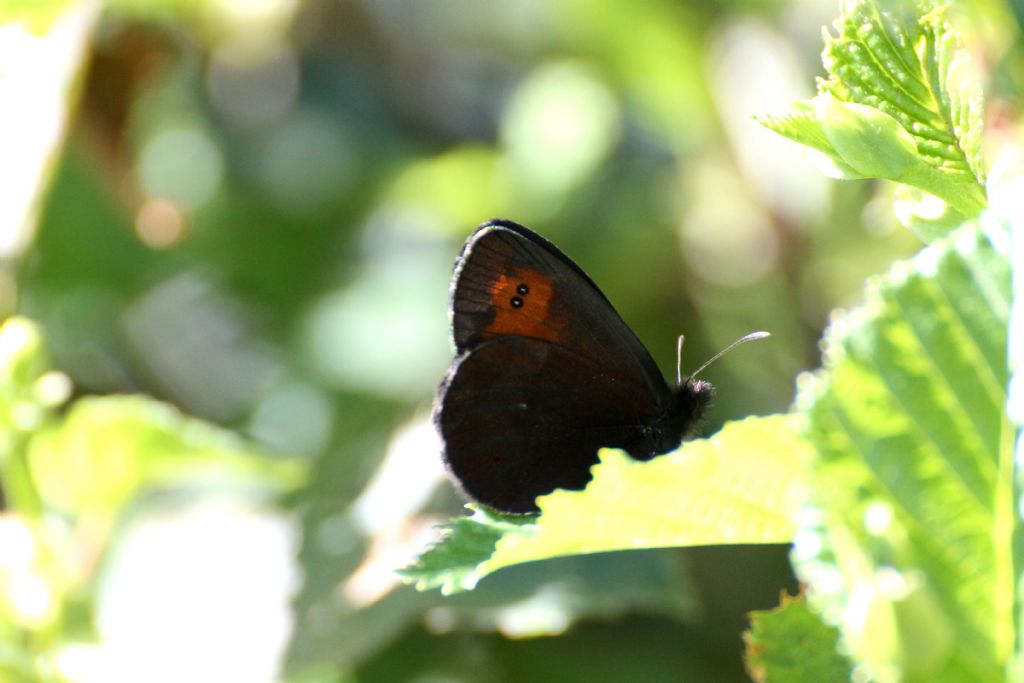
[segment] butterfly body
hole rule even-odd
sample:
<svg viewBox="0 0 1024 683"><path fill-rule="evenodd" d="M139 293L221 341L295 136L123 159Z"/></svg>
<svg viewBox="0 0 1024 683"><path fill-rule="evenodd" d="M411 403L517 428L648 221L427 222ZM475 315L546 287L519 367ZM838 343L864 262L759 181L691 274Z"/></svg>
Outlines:
<svg viewBox="0 0 1024 683"><path fill-rule="evenodd" d="M557 488L580 489L587 484L600 447L621 448L642 461L674 449L694 429L712 397L712 386L701 380L687 379L670 389L650 355L588 275L548 241L524 227L509 221L495 220L483 225L467 239L457 262L452 282L450 310L456 357L439 391L435 419L443 440L445 465L468 497L506 512L536 512L535 498Z"/></svg>

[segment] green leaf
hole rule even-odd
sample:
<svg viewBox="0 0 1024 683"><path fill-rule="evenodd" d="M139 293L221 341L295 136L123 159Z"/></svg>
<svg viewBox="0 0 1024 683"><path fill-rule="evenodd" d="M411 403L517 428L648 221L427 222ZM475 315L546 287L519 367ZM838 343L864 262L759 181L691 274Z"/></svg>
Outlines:
<svg viewBox="0 0 1024 683"><path fill-rule="evenodd" d="M1013 299L1010 315L1010 324L1008 344L1008 362L1012 375L1009 383L1007 402L1007 415L1016 429L1015 460L1017 464L1012 506L1018 511L1022 510L1021 503L1024 498L1024 468L1018 464L1024 462L1024 216L1021 211L1020 197L1024 197L1024 178L1015 175L1007 185L994 194L1003 194L1002 201L995 202L995 210L1000 211L999 217L1010 227ZM1013 571L1019 587L1024 567L1024 532L1018 515L1013 530L1013 551L1015 563ZM1018 642L1011 669L1013 681L1024 681L1024 644ZM1019 593L1015 609L1019 624L1024 623L1024 604Z"/></svg>
<svg viewBox="0 0 1024 683"><path fill-rule="evenodd" d="M419 556L415 562L398 573L414 582L419 591L439 587L444 595L473 589L483 575L477 571L477 567L493 555L497 542L506 534L533 533L536 515L506 515L485 507L469 505L474 511L473 516L457 518L442 527L442 540Z"/></svg>
<svg viewBox="0 0 1024 683"><path fill-rule="evenodd" d="M783 594L779 607L766 611L751 612L751 629L744 634L747 670L756 683L844 683L850 680L851 666L850 661L838 652L839 632L835 627L826 624L810 610L802 596L793 597Z"/></svg>
<svg viewBox="0 0 1024 683"><path fill-rule="evenodd" d="M898 179L921 169L924 163L919 157L914 140L894 118L868 106L839 100L826 92L821 94L815 101L818 119L829 142L839 157L863 178L875 177Z"/></svg>
<svg viewBox="0 0 1024 683"><path fill-rule="evenodd" d="M905 681L1000 681L1013 642L1013 561L1010 541L1015 519L1012 498L1012 434L1003 411L1007 378L1005 350L1010 291L1007 230L998 223L965 226L869 284L864 306L834 320L825 336L824 371L802 380L796 404L808 420L808 437L817 449L811 472L812 504L803 512L793 554L797 574L809 584L809 596L829 623L840 623L847 646L873 675Z"/></svg>
<svg viewBox="0 0 1024 683"><path fill-rule="evenodd" d="M819 82L819 95L811 102L798 103L792 116L759 118L763 125L827 156L830 174L845 178L885 178L920 189L938 198L960 216L974 217L986 206L985 180L980 152L983 102L978 79L971 77L968 54L941 10L928 11L932 5L920 2L916 16L914 4L897 0L847 0L835 24L836 36L826 32L822 61L830 77Z"/></svg>
<svg viewBox="0 0 1024 683"><path fill-rule="evenodd" d="M29 460L34 479L47 505L68 514L85 513L111 519L131 500L148 488L186 487L191 485L214 486L219 482L235 486L247 482L257 490L279 493L300 483L302 470L294 461L258 457L254 449L232 433L185 416L172 407L146 397L87 397L76 402L63 420L34 436L29 445Z"/></svg>
<svg viewBox="0 0 1024 683"><path fill-rule="evenodd" d="M808 454L790 415L774 415L729 423L715 436L688 442L673 453L642 463L617 450L603 450L592 481L584 491L558 491L538 499L540 517L519 517L479 513L469 520L458 520L447 530L445 539L404 572L422 588L441 586L446 590L470 589L481 577L507 566L559 556L641 548L753 543L787 543L793 538L795 513L806 496L803 467Z"/></svg>
<svg viewBox="0 0 1024 683"><path fill-rule="evenodd" d="M794 113L782 116L770 116L754 117L764 126L778 133L810 148L815 152L810 158L826 176L838 179L858 179L864 177L859 171L845 162L833 146L822 124L817 115L814 101L793 103Z"/></svg>
<svg viewBox="0 0 1024 683"><path fill-rule="evenodd" d="M908 185L899 185L894 194L894 212L898 220L913 231L922 241L929 242L939 239L966 222L966 217L934 195Z"/></svg>

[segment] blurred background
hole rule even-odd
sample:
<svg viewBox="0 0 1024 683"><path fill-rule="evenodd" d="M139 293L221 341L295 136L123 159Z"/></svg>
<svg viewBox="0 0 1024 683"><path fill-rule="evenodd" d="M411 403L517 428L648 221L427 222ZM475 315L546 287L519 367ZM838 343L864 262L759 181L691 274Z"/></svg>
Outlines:
<svg viewBox="0 0 1024 683"><path fill-rule="evenodd" d="M832 308L855 304L865 278L920 246L895 220L890 186L827 180L798 147L759 127L752 116L786 111L793 100L811 97L820 66L820 30L839 12L835 0L628 1L182 0L9 3L0 35L0 312L36 320L55 369L48 386L72 397L143 393L224 430L237 465L207 476L214 454L179 457L203 425L145 403L146 439L125 425L123 408L81 416L87 445L69 437L46 451L85 459L67 504L51 501L41 472L41 516L25 521L9 467L2 482L13 504L0 518L0 668L10 680L319 682L744 681L741 635L748 610L774 607L782 590L796 591L784 547L728 547L619 553L545 562L499 572L468 594L415 593L393 574L438 533L433 526L464 510L440 466L438 440L429 420L433 394L451 358L446 305L452 265L462 242L478 223L496 216L524 223L555 242L590 274L672 378L676 335L685 333L684 373L745 332L768 329L772 338L731 354L704 373L719 389L704 432L730 419L788 410L797 373L818 365L817 340ZM1021 3L988 0L954 8L985 76L990 139L1013 134L1024 64L1020 41ZM106 482L153 460L157 441L176 472L140 478L121 496L104 496Z"/></svg>

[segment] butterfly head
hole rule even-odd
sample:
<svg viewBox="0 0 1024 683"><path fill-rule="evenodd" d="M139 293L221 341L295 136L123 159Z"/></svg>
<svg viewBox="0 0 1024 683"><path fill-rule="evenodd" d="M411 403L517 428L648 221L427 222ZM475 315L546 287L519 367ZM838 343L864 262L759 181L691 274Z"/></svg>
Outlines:
<svg viewBox="0 0 1024 683"><path fill-rule="evenodd" d="M769 336L768 332L753 332L737 340L702 364L688 377L684 378L681 371L681 355L684 339L681 334L678 340L677 355L677 385L674 392L675 404L672 411L674 421L673 431L678 431L684 439L692 436L713 398L714 392L713 385L708 381L696 379L696 375L717 359L740 344Z"/></svg>
<svg viewBox="0 0 1024 683"><path fill-rule="evenodd" d="M683 439L693 432L709 406L714 396L714 387L709 381L691 378L686 380L675 389L675 412L679 418Z"/></svg>

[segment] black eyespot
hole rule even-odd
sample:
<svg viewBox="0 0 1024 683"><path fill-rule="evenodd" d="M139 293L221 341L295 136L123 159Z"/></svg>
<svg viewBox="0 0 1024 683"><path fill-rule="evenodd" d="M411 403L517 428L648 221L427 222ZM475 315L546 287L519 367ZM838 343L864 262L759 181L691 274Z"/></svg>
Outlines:
<svg viewBox="0 0 1024 683"><path fill-rule="evenodd" d="M529 290L529 286L525 283L520 283L517 288L517 294L524 295L528 294Z"/></svg>
<svg viewBox="0 0 1024 683"><path fill-rule="evenodd" d="M519 296L513 296L510 301L511 306L518 309L522 307L524 302Z"/></svg>

